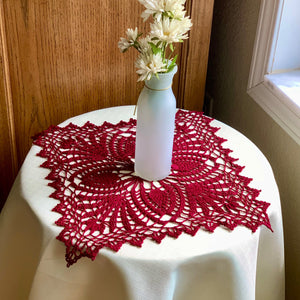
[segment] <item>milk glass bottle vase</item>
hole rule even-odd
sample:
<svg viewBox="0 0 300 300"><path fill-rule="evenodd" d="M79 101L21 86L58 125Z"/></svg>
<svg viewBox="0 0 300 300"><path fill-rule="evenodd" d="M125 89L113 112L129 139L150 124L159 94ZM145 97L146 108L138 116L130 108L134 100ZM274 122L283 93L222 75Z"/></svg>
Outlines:
<svg viewBox="0 0 300 300"><path fill-rule="evenodd" d="M137 176L149 181L155 181L160 180L168 176L171 170L173 144L175 124L176 104L176 100L172 90L172 83L174 75L177 71L177 65L170 73L160 73L158 79L155 75L149 80L145 80L145 85L138 99L137 116L136 142L135 155L135 172Z"/></svg>

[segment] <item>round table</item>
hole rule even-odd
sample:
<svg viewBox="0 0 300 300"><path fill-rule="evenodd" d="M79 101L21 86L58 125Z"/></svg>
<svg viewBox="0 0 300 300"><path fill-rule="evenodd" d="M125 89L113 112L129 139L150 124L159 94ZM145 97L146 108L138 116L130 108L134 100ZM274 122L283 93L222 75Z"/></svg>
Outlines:
<svg viewBox="0 0 300 300"><path fill-rule="evenodd" d="M57 205L58 201L49 197L54 190L47 185L49 181L45 179L50 170L40 167L44 159L38 156L41 147L33 145L26 158L13 186L0 217L0 299L65 299L91 299L150 300L209 299L268 300L284 299L284 253L281 208L278 190L271 167L262 153L250 140L234 129L214 119L210 125L221 128L216 134L228 140L222 145L234 151L230 155L239 159L238 164L245 167L241 174L254 179L249 186L262 190L258 199L271 203L268 212L273 232L262 226L254 233L243 227L238 227L231 231L219 227L212 233L201 230L193 237L184 233L176 239L165 237L160 244L146 239L141 248L125 244L117 253L103 247L94 261L84 257L68 269L65 265L65 245L56 239L62 228L54 224L61 215L51 210ZM134 106L122 106L93 111L70 119L59 125L64 126L71 122L77 125L84 125L87 121L99 125L106 121L113 123L134 118Z"/></svg>

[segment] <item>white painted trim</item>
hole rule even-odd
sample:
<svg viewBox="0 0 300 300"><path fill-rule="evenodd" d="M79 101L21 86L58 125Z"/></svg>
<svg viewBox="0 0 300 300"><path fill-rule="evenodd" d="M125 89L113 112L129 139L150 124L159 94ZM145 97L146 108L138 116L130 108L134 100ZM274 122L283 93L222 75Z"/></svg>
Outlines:
<svg viewBox="0 0 300 300"><path fill-rule="evenodd" d="M265 75L270 73L272 67L272 63L276 48L277 39L284 0L262 0L261 5L254 48L248 83L248 94L283 128L300 146L300 119L296 112L290 109L290 106L286 104L287 99L276 89L269 84L265 79Z"/></svg>
<svg viewBox="0 0 300 300"><path fill-rule="evenodd" d="M269 89L273 91L276 96L298 117L300 123L300 98L299 100L300 92L300 69L289 72L279 73L274 73L265 75L264 80L264 84L268 86Z"/></svg>
<svg viewBox="0 0 300 300"><path fill-rule="evenodd" d="M259 84L253 88L248 90L248 94L273 118L300 146L300 120L296 113L289 108L282 100L278 95L275 90L271 89L266 82L262 82L264 83Z"/></svg>
<svg viewBox="0 0 300 300"><path fill-rule="evenodd" d="M269 67L268 65L270 56L273 55L274 50L275 46L275 40L273 39L274 33L275 28L278 27L277 16L278 7L281 7L283 0L262 0L260 10L254 47L249 79L248 84L248 89L253 87L262 82L265 74L269 73Z"/></svg>

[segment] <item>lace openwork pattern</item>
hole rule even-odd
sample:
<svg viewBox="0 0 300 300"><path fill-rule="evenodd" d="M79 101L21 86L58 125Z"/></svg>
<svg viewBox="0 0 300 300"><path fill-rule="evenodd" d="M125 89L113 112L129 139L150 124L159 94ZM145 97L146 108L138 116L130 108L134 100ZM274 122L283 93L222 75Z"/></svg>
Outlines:
<svg viewBox="0 0 300 300"><path fill-rule="evenodd" d="M220 225L232 230L239 225L245 226L254 232L261 224L271 228L267 212L269 203L257 200L260 191L249 186L251 179L240 175L242 169L230 155L231 150L225 148L221 145L225 140L215 134L218 129L210 125L211 119L198 112L190 112L178 110L176 117L176 123L171 174L165 179L155 182L147 182L134 175L134 159L136 122L133 118L129 122L122 121L117 124L105 122L101 125L97 126L89 122L82 126L71 124L65 127L53 126L34 137L34 143L42 148L38 155L47 160L40 166L50 169L50 174L45 178L52 181L48 184L56 190L50 196L60 202L53 210L62 215L55 224L64 227L58 237L66 246L66 260L68 267L84 256L94 259L101 248L107 247L117 252L124 243L141 247L146 237L158 243L166 236L177 238L183 232L194 236L200 228L212 232Z"/></svg>

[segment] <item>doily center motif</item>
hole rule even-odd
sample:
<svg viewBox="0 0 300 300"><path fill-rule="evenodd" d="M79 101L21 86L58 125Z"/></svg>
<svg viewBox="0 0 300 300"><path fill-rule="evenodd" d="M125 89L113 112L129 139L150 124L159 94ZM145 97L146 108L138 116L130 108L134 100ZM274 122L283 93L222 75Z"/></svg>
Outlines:
<svg viewBox="0 0 300 300"><path fill-rule="evenodd" d="M216 135L218 129L210 125L212 119L200 113L179 110L176 115L176 123L171 174L165 179L155 182L148 182L134 175L134 159L136 122L133 118L126 122L122 121L117 124L105 122L101 125L97 126L89 122L82 126L71 124L65 127L53 126L34 137L34 143L42 148L38 155L47 160L40 166L50 169L50 174L46 177L55 191L49 196L60 201L53 210L62 215L55 223L63 228L57 238L66 244L66 258L68 267L85 255L94 260L99 250L105 247L118 251L124 243L141 247L146 237L158 243L166 236L177 238L183 232L194 236L200 228L212 232L220 225L232 230L239 225L245 226L255 232L261 224L271 229L267 211L269 203L257 200L260 191L249 186L251 179L240 175L243 168L236 163L236 159L229 155L231 151L221 145L226 140Z"/></svg>

